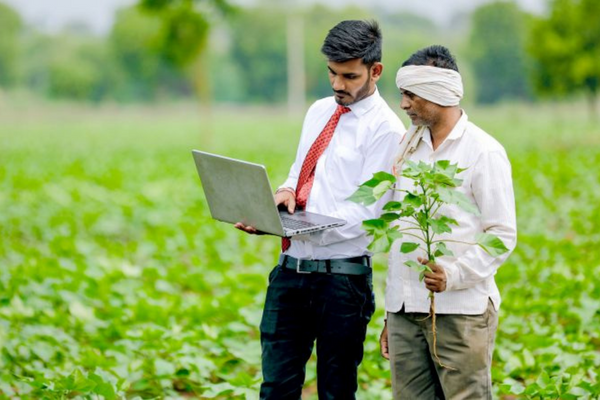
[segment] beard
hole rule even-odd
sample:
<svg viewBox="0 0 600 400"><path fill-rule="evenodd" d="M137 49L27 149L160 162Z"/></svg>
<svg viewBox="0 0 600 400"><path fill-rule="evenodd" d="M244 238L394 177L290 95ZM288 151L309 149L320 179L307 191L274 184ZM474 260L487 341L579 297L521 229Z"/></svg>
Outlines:
<svg viewBox="0 0 600 400"><path fill-rule="evenodd" d="M354 96L347 92L343 91L334 91L334 93L339 94L343 94L350 98L350 101L343 101L334 96L336 103L337 103L343 106L348 106L357 102L369 96L371 87L370 86L370 82L371 72L369 71L367 79L364 85L358 90Z"/></svg>

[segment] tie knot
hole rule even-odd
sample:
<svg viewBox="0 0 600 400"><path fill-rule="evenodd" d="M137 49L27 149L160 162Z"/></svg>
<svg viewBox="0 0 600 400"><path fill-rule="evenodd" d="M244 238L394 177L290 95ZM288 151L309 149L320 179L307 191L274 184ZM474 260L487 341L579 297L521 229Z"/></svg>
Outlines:
<svg viewBox="0 0 600 400"><path fill-rule="evenodd" d="M334 114L339 115L341 115L351 111L351 109L347 107L342 105L338 105L336 110Z"/></svg>

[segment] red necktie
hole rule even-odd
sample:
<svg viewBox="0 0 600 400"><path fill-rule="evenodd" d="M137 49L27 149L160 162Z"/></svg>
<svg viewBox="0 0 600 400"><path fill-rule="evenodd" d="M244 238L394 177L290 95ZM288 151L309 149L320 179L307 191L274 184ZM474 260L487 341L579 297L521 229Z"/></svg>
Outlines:
<svg viewBox="0 0 600 400"><path fill-rule="evenodd" d="M331 140L341 115L351 111L350 108L340 105L338 105L334 113L322 131L313 143L306 156L302 165L296 188L296 207L305 208L314 180L315 171L318 160L329 144ZM291 243L289 238L282 238L282 251L286 251L289 247Z"/></svg>

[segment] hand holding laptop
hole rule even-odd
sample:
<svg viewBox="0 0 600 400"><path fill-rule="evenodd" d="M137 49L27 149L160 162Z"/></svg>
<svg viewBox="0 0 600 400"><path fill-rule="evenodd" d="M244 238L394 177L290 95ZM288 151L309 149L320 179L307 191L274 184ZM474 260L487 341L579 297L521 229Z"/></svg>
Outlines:
<svg viewBox="0 0 600 400"><path fill-rule="evenodd" d="M293 214L295 210L296 203L294 194L288 190L280 190L275 194L274 198L275 202L278 207L282 204L287 207L288 214ZM246 225L241 222L237 222L234 226L236 228L250 234L262 235L266 234L264 232L260 231L255 228L251 226Z"/></svg>

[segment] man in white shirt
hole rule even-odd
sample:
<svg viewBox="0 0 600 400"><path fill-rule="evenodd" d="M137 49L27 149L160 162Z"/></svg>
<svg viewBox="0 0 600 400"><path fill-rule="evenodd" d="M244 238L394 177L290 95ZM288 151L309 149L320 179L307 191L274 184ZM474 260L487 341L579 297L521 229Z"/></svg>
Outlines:
<svg viewBox="0 0 600 400"><path fill-rule="evenodd" d="M459 189L479 208L480 216L471 214L454 205L443 206L438 212L456 220L459 226L452 226L452 233L438 236L440 240L451 240L446 244L455 255L438 257L434 263L427 261L424 253L403 254L399 250L400 243L395 243L390 252L386 294L387 321L380 340L383 356L390 359L394 399L491 399L491 363L501 297L493 277L510 252L494 258L479 247L458 242L474 242L477 233L496 234L511 251L516 246L516 217L510 164L504 149L496 140L469 121L459 104L463 91L461 78L453 56L443 46L431 46L417 52L404 62L397 75L397 85L402 95L401 107L413 122L405 137L407 141L419 131L422 136L416 138L414 151L405 158L430 164L440 160L449 160L460 168L468 168L457 177L464 180ZM423 283L419 279L419 272L404 265L407 260L428 263L433 272L426 273ZM432 333L432 318L428 318L430 306L429 291L435 292L437 344ZM412 189L413 181L407 178L398 178L399 189ZM434 345L437 350L438 361L434 354ZM415 129L422 125L427 129Z"/></svg>
<svg viewBox="0 0 600 400"><path fill-rule="evenodd" d="M363 220L378 217L389 196L368 208L346 200L356 191L359 185L380 171L391 171L404 127L397 116L379 95L376 84L381 75L381 32L376 22L343 21L330 30L321 49L327 60L330 82L335 95L316 101L306 114L296 158L286 181L276 192L275 200L292 214L299 205L307 210L344 219L348 222L341 227L283 241L282 251L278 265L271 271L261 326L263 380L260 399L300 399L305 376L305 367L316 340L318 393L320 399L354 399L357 388L357 368L363 357L363 347L367 326L374 310L372 284L371 255L367 249L369 241L361 227ZM256 234L253 228L237 224L237 228Z"/></svg>

